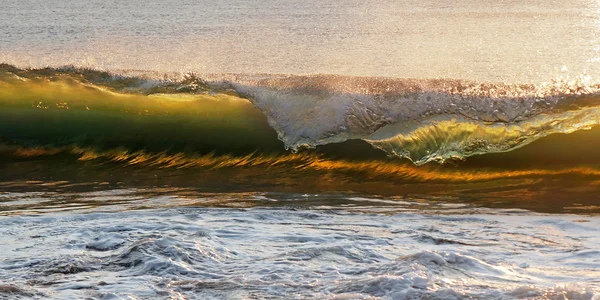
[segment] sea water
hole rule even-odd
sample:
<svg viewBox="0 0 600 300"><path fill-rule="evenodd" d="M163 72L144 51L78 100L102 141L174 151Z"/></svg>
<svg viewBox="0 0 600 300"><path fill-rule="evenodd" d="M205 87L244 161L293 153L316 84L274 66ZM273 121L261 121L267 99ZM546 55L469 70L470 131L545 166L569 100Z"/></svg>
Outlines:
<svg viewBox="0 0 600 300"><path fill-rule="evenodd" d="M599 1L201 1L1 1L0 6L0 299L310 299L597 299L600 292L600 157L596 154L600 143L600 7Z"/></svg>

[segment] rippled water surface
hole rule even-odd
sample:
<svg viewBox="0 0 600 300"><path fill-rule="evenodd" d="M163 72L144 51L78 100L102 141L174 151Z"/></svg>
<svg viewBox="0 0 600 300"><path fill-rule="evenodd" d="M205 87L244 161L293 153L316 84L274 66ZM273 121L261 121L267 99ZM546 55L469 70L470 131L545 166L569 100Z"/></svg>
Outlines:
<svg viewBox="0 0 600 300"><path fill-rule="evenodd" d="M409 198L403 201L330 195L287 195L288 201L258 193L212 195L215 199L234 207L237 199L272 205L243 205L239 208L185 207L184 200L169 196L135 198L136 189L117 189L84 194L89 198L106 204L72 207L65 201L26 211L10 209L28 202L44 203L49 193L2 193L2 215L0 219L0 234L3 240L0 250L0 298L179 299L262 299L266 298L401 299L517 299L596 299L600 288L600 218L583 215L547 215L522 210L494 209Z"/></svg>
<svg viewBox="0 0 600 300"><path fill-rule="evenodd" d="M48 0L32 5L32 1L4 0L0 18L0 61L37 66L71 64L104 68L210 72L322 73L370 76L415 77L427 78L441 77L501 81L549 80L557 76L587 74L597 77L600 63L599 15L600 5L595 0L453 1L378 0L304 1L244 0L222 1L209 0L193 1L156 0L148 1L100 1Z"/></svg>

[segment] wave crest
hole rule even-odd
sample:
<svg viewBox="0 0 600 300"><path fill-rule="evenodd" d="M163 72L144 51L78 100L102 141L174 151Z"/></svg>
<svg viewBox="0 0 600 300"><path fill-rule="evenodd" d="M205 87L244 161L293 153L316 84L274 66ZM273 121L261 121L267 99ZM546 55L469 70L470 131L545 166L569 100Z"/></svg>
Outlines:
<svg viewBox="0 0 600 300"><path fill-rule="evenodd" d="M514 85L466 82L454 80L428 80L376 78L363 78L319 75L315 76L281 76L253 79L237 77L230 84L240 95L249 99L267 115L270 124L287 147L295 151L304 147L313 148L319 145L341 142L350 139L362 139L391 155L408 158L418 165L433 161L443 162L449 159L463 158L478 154L509 151L525 145L538 138L555 133L568 133L582 129L588 129L599 123L600 86L584 75L572 81L562 79L538 85Z"/></svg>
<svg viewBox="0 0 600 300"><path fill-rule="evenodd" d="M511 151L542 137L556 133L569 133L598 125L600 118L600 84L586 76L537 84L480 83L445 79L403 79L322 75L225 74L200 76L194 73L180 74L159 74L128 71L120 75L101 71L72 68L19 69L9 65L0 65L0 82L5 88L0 94L5 105L14 107L17 100L36 108L72 109L79 105L80 109L93 109L126 119L129 125L140 123L131 116L124 118L122 114L148 115L165 119L159 122L150 121L159 133L166 123L176 129L176 124L196 124L194 131L208 137L239 136L227 142L230 149L236 148L236 141L248 136L256 136L247 143L262 148L255 141L271 133L258 123L263 123L250 108L239 109L239 105L231 105L235 99L246 98L265 115L266 119L286 148L292 151L355 139L364 140L391 156L407 158L419 166L432 161L444 162L450 159L463 159L473 155ZM227 133L213 132L222 127L227 127ZM277 145L266 137L270 144L269 149ZM166 138L171 134L163 134L155 138ZM92 132L103 131L93 127ZM69 87L56 86L57 82ZM186 100L185 104L177 103Z"/></svg>

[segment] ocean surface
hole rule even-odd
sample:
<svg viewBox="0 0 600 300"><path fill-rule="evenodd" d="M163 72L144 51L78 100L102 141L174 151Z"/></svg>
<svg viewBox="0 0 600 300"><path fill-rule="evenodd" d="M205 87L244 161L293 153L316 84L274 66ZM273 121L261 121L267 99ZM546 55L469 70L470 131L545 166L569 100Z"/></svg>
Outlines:
<svg viewBox="0 0 600 300"><path fill-rule="evenodd" d="M448 1L326 0L139 1L1 0L0 5L0 299L600 299L600 95L600 1Z"/></svg>

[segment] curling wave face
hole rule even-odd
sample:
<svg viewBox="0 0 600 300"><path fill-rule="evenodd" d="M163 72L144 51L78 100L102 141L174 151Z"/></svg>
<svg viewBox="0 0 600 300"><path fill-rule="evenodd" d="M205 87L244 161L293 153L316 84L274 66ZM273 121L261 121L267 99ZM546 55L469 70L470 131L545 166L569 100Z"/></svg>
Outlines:
<svg viewBox="0 0 600 300"><path fill-rule="evenodd" d="M485 205L514 206L514 195L519 195L518 207L547 211L598 211L596 187L600 181L600 159L595 151L600 145L600 130L588 130L599 123L598 86L585 76L573 82L558 81L544 85L495 85L446 80L408 80L330 76L237 75L211 75L202 79L195 74L171 75L142 74L125 76L90 70L71 68L25 70L2 64L0 80L0 178L3 188L21 190L32 184L55 182L68 186L76 182L139 186L201 187L210 191L332 192L339 191L372 195L419 195L442 198L446 201L484 201Z"/></svg>
<svg viewBox="0 0 600 300"><path fill-rule="evenodd" d="M292 150L354 139L362 139L391 155L407 158L419 165L434 161L443 162L449 159L463 159L472 155L510 151L527 144L541 137L556 133L568 133L583 129L588 129L598 124L600 92L600 85L593 83L589 77L581 77L571 81L557 81L541 85L527 85L483 84L451 80L405 80L381 78L363 78L336 76L283 76L249 79L237 76L231 85L239 94L249 99L267 115L271 126L277 130L279 138Z"/></svg>
<svg viewBox="0 0 600 300"><path fill-rule="evenodd" d="M3 135L9 140L66 141L101 138L116 146L135 143L140 147L145 148L160 144L155 150L163 150L176 144L180 147L194 150L213 151L225 147L244 151L257 150L282 151L272 137L272 127L286 148L293 151L359 138L390 155L409 159L418 166L433 161L443 162L481 154L511 151L547 135L589 129L598 124L600 113L600 85L588 77L582 76L573 80L556 80L551 83L515 85L469 82L453 80L426 80L352 77L328 75L299 76L269 75L210 75L205 81L194 74L185 74L179 78L146 73L142 76L121 76L99 71L71 68L23 70L7 65L1 65L1 102L10 117L3 118L9 131ZM107 127L118 128L118 132L106 132ZM267 117L268 123L264 122L262 114ZM149 130L147 125L157 125Z"/></svg>

